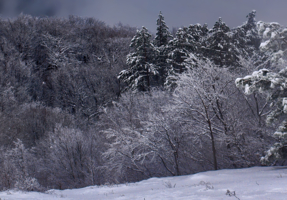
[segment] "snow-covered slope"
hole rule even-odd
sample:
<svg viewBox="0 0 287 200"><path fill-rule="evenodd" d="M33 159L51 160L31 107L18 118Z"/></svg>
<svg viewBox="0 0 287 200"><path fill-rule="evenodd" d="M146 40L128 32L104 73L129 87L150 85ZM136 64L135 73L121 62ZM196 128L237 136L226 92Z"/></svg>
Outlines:
<svg viewBox="0 0 287 200"><path fill-rule="evenodd" d="M253 168L229 170L208 171L191 175L175 177L157 178L152 178L141 182L107 186L92 186L80 189L64 190L51 190L45 193L11 191L1 192L0 195L1 200L49 200L54 200L58 199L65 200L152 200L150 199L159 200L219 200L234 200L238 199L243 200L276 200L287 200L287 167L253 167Z"/></svg>

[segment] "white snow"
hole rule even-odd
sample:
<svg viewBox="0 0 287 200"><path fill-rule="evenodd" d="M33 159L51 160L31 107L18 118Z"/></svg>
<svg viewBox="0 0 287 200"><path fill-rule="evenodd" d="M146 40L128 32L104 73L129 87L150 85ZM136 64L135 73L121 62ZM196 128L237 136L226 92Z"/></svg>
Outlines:
<svg viewBox="0 0 287 200"><path fill-rule="evenodd" d="M174 177L158 178L153 178L135 183L106 186L92 186L80 189L62 190L50 190L45 193L30 192L10 191L0 192L0 199L5 200L79 200L164 200L234 200L238 199L243 200L287 200L287 167L253 167L242 169L232 169L213 171L203 172L192 175Z"/></svg>
<svg viewBox="0 0 287 200"><path fill-rule="evenodd" d="M282 102L283 110L284 113L287 113L287 98L283 98Z"/></svg>
<svg viewBox="0 0 287 200"><path fill-rule="evenodd" d="M263 49L266 48L267 45L269 44L270 40L266 40L266 41L261 43L259 48Z"/></svg>
<svg viewBox="0 0 287 200"><path fill-rule="evenodd" d="M265 38L268 38L268 33L270 32L270 28L266 28L263 34L264 39Z"/></svg>

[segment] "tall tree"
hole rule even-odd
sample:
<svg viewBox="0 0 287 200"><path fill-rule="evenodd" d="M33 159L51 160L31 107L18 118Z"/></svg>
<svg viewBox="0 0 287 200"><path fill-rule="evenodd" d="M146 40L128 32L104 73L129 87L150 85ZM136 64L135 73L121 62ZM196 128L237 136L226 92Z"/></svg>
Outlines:
<svg viewBox="0 0 287 200"><path fill-rule="evenodd" d="M223 66L229 66L233 65L235 60L236 60L236 56L233 51L234 47L232 43L231 37L229 33L230 32L230 28L223 22L221 18L219 18L219 20L214 24L213 28L209 31L209 35L207 39L205 41L203 51L204 56L210 59L217 65L222 67Z"/></svg>
<svg viewBox="0 0 287 200"><path fill-rule="evenodd" d="M256 54L260 55L259 54L259 48L261 41L258 31L255 18L256 11L254 10L245 17L248 19L243 25L236 28L231 31L232 33L232 41L236 48L235 51L238 55L240 54L241 56L245 58L254 56Z"/></svg>
<svg viewBox="0 0 287 200"><path fill-rule="evenodd" d="M167 45L169 41L172 37L169 31L169 29L164 20L164 17L160 11L157 21L157 30L155 38L153 43L154 43L155 46L158 47L165 45Z"/></svg>
<svg viewBox="0 0 287 200"><path fill-rule="evenodd" d="M262 39L262 42L260 46L260 50L270 55L271 66L278 69L281 69L286 66L287 52L287 28L282 27L281 25L275 22L269 23L262 22L258 22L258 30L259 34Z"/></svg>
<svg viewBox="0 0 287 200"><path fill-rule="evenodd" d="M151 95L143 93L133 93L127 92L121 96L118 102L114 102L112 107L107 108L104 115L102 116L106 123L104 133L108 140L108 149L103 155L107 159L107 170L110 175L114 176L120 181L133 181L142 178L146 178L156 176L173 176L185 174L189 174L196 171L200 165L202 156L196 151L197 147L189 131L191 128L186 126L186 120L182 120L177 114L177 110L173 109L172 97L169 93L159 90L152 90Z"/></svg>
<svg viewBox="0 0 287 200"><path fill-rule="evenodd" d="M201 47L202 43L207 35L209 30L208 31L207 24L204 24L202 27L200 24L196 24L194 25L190 25L188 28L188 32L192 39L193 39L192 41L194 45L194 47L193 47L197 56L201 56L198 54L201 54Z"/></svg>
<svg viewBox="0 0 287 200"><path fill-rule="evenodd" d="M192 70L188 69L185 73L179 75L177 83L177 87L173 93L175 102L173 109L181 115L181 120L189 124L189 132L193 137L193 142L200 141L202 146L198 147L198 151L206 156L206 163L212 164L213 169L217 169L224 165L228 165L232 167L237 167L250 166L258 163L259 159L258 154L262 152L262 142L264 137L261 137L262 141L258 141L254 138L258 138L260 129L252 120L254 119L251 109L252 105L247 105L244 100L244 95L241 95L239 90L232 83L235 78L229 69L217 66L209 60L199 60L197 62L197 67L192 68ZM189 63L193 64L194 56L184 62ZM260 110L260 105L256 105Z"/></svg>
<svg viewBox="0 0 287 200"><path fill-rule="evenodd" d="M218 149L217 144L219 140L226 141L229 129L228 115L227 117L226 111L230 105L223 100L226 98L231 99L228 93L231 93L230 88L230 81L231 77L228 73L226 69L218 68L211 62L198 60L198 67L191 70L187 70L187 72L180 75L177 82L178 86L175 90L174 94L176 103L176 107L175 109L182 113L185 119L191 119L189 123L192 128L191 134L194 135L195 140L199 140L204 143L205 148L200 151L205 152L210 155L208 162L212 164L214 170L218 170ZM210 138L207 141L206 138Z"/></svg>
<svg viewBox="0 0 287 200"><path fill-rule="evenodd" d="M275 161L282 160L287 161L287 122L286 118L287 110L287 89L286 85L287 79L287 67L278 73L274 73L266 69L262 69L258 71L253 72L252 74L245 77L236 79L236 85L244 90L246 94L251 94L258 91L262 92L267 94L267 100L270 104L271 108L273 108L269 113L267 117L267 123L272 124L278 120L282 123L274 134L274 136L278 141L266 152L265 156L260 159L263 164L269 164Z"/></svg>
<svg viewBox="0 0 287 200"><path fill-rule="evenodd" d="M176 80L178 79L178 75L182 73L187 70L188 67L185 62L184 62L186 58L189 58L190 53L195 52L196 50L196 42L192 35L189 34L187 26L183 28L181 28L177 31L176 36L173 40L170 41L167 47L169 53L168 54L168 58L167 60L170 65L168 69L168 72L166 81L165 85L168 87L174 88L176 84Z"/></svg>
<svg viewBox="0 0 287 200"><path fill-rule="evenodd" d="M122 70L119 75L118 78L128 84L128 87L134 90L143 91L149 91L152 84L152 77L158 73L157 67L154 63L154 58L153 56L155 52L154 46L151 42L151 35L145 27L141 27L143 28L139 31L138 31L131 41L130 47L133 48L133 52L127 55L127 65L130 67L126 70Z"/></svg>
<svg viewBox="0 0 287 200"><path fill-rule="evenodd" d="M155 38L153 42L154 45L157 50L155 58L155 63L158 67L158 75L156 76L156 80L160 86L163 86L166 79L167 71L167 62L168 52L166 47L172 36L169 31L169 29L164 20L164 17L160 11L157 21L157 30Z"/></svg>
<svg viewBox="0 0 287 200"><path fill-rule="evenodd" d="M245 29L246 33L247 45L251 45L254 46L255 49L258 49L260 45L261 41L259 36L257 27L256 22L255 15L256 17L256 11L254 10L246 16L247 20L247 21L242 27Z"/></svg>

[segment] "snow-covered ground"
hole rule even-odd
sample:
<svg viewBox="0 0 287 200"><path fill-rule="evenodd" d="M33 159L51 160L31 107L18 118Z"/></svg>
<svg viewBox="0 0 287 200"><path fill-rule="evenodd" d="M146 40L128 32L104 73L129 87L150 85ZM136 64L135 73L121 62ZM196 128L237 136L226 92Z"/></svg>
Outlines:
<svg viewBox="0 0 287 200"><path fill-rule="evenodd" d="M88 200L164 200L239 200L269 200L287 200L287 167L253 167L253 168L229 170L208 171L191 175L175 177L157 178L152 178L141 182L107 186L92 186L80 189L64 190L50 190L45 193L30 192L10 191L1 192L0 195L1 200Z"/></svg>

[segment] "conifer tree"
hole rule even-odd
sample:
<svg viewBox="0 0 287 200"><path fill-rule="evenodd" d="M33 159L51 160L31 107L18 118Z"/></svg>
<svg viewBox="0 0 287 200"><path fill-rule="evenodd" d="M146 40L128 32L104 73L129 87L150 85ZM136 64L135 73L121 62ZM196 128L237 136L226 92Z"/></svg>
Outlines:
<svg viewBox="0 0 287 200"><path fill-rule="evenodd" d="M174 89L176 86L176 80L178 79L178 75L184 72L191 66L196 66L196 59L193 59L193 64L189 63L188 66L185 61L186 59L191 57L198 58L202 57L202 44L208 32L208 29L206 24L202 26L199 24L194 25L190 25L187 29L187 27L180 28L176 33L176 37L172 40L168 44L167 48L169 52L167 61L170 64L168 70L167 78L165 84L168 88Z"/></svg>
<svg viewBox="0 0 287 200"><path fill-rule="evenodd" d="M246 16L248 20L243 25L238 27L233 30L232 29L233 37L232 35L233 44L234 44L236 48L236 52L239 56L239 54L245 58L254 56L254 55L259 53L259 48L261 41L256 24L255 16L256 12L254 9L253 11Z"/></svg>
<svg viewBox="0 0 287 200"><path fill-rule="evenodd" d="M139 29L136 34L131 41L130 47L133 48L133 52L127 55L127 64L129 68L120 72L118 78L128 84L128 88L133 90L144 91L150 91L150 87L153 85L152 80L154 75L158 74L157 66L153 64L154 60L154 56L155 50L153 45L151 42L151 35L145 27L141 27L143 28L139 32Z"/></svg>
<svg viewBox="0 0 287 200"><path fill-rule="evenodd" d="M243 29L244 27L246 33L247 45L255 46L253 47L258 50L261 42L258 32L256 22L255 15L256 17L256 11L254 10L246 16L247 20L247 22L243 25Z"/></svg>
<svg viewBox="0 0 287 200"><path fill-rule="evenodd" d="M257 67L261 65L265 65L265 67L269 66L270 64L271 57L265 52L260 50L259 47L261 43L261 37L259 34L259 29L257 28L257 24L255 18L256 11L254 10L246 16L247 20L244 24L232 30L231 29L232 41L234 47L233 51L236 56L233 66L237 66L241 67L243 63L240 61L245 60L252 60L253 65Z"/></svg>
<svg viewBox="0 0 287 200"><path fill-rule="evenodd" d="M156 52L155 59L155 63L158 67L158 75L155 77L157 82L159 86L163 86L166 79L167 71L167 61L168 53L167 48L166 48L169 41L172 37L172 36L169 31L169 29L164 20L164 17L160 11L157 21L157 30L155 38L153 42L154 45L157 50Z"/></svg>
<svg viewBox="0 0 287 200"><path fill-rule="evenodd" d="M221 18L219 18L219 20L214 24L213 28L209 31L209 35L205 41L204 43L203 54L206 57L210 59L217 65L222 67L223 66L229 66L233 65L235 60L236 60L236 56L234 52L234 46L231 39L232 39L230 35L230 29L224 22L223 23Z"/></svg>
<svg viewBox="0 0 287 200"><path fill-rule="evenodd" d="M168 57L167 61L169 65L167 76L168 76L166 80L165 85L168 87L174 88L175 87L175 83L177 79L177 75L182 73L187 70L187 66L184 61L187 57L188 58L190 53L196 50L195 40L188 32L188 28L184 27L185 28L181 28L177 31L176 36L174 39L170 41L167 48L169 53L168 52Z"/></svg>
<svg viewBox="0 0 287 200"><path fill-rule="evenodd" d="M287 28L286 28L275 22L268 23L262 22L258 22L258 32L261 39L262 37L262 42L260 46L260 51L270 55L270 63L272 67L281 69L281 68L286 66L287 54Z"/></svg>
<svg viewBox="0 0 287 200"><path fill-rule="evenodd" d="M191 25L188 27L188 31L189 33L199 45L203 40L206 35L207 36L208 31L209 31L207 27L207 24L205 24L202 26L199 24L194 24L196 25Z"/></svg>
<svg viewBox="0 0 287 200"><path fill-rule="evenodd" d="M156 47L160 47L168 44L169 41L172 37L169 31L169 29L164 20L164 17L160 11L157 21L157 30L156 35L154 40L154 44Z"/></svg>
<svg viewBox="0 0 287 200"><path fill-rule="evenodd" d="M188 33L190 36L189 38L193 39L191 41L191 42L193 45L193 54L195 54L198 58L202 58L202 45L204 41L205 40L209 30L208 31L207 24L204 24L202 27L200 24L196 24L194 25L190 25L188 28Z"/></svg>
<svg viewBox="0 0 287 200"><path fill-rule="evenodd" d="M267 94L267 100L270 104L270 107L273 108L269 113L266 120L268 124L272 124L277 120L281 121L281 125L277 129L273 136L278 140L266 153L261 159L262 164L270 164L274 161L281 160L279 159L287 160L287 119L286 121L287 113L287 76L287 67L278 73L273 73L266 69L262 69L258 71L253 72L252 74L245 77L236 79L236 83L237 87L244 89L245 94L251 94L257 91Z"/></svg>

